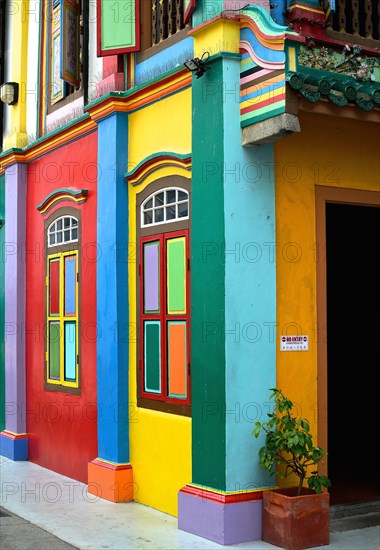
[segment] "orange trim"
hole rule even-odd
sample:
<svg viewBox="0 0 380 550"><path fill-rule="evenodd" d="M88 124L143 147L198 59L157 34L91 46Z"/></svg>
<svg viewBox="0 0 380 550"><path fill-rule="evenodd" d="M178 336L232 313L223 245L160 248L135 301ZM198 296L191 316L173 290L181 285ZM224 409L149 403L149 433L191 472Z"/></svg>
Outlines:
<svg viewBox="0 0 380 550"><path fill-rule="evenodd" d="M11 150L2 157L0 161L0 174L9 166L18 162L30 162L43 155L57 148L83 136L97 129L97 124L88 117L78 121L69 126L57 132L52 135L48 135L44 138L35 143L25 150L19 151Z"/></svg>
<svg viewBox="0 0 380 550"><path fill-rule="evenodd" d="M88 111L94 121L98 120L105 117L114 112L130 112L146 106L156 101L164 98L186 87L191 85L192 76L185 68L163 79L136 90L121 98L110 96L106 97L94 105L89 107Z"/></svg>

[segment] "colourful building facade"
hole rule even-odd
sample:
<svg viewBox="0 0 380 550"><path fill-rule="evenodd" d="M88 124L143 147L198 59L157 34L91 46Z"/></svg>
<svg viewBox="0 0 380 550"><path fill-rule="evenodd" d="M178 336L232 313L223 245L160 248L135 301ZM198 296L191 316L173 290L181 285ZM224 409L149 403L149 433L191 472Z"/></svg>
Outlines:
<svg viewBox="0 0 380 550"><path fill-rule="evenodd" d="M380 352L369 335L376 332L376 227L379 209L379 128L380 86L378 13L352 10L352 22L342 4L314 1L251 4L238 0L99 1L69 0L45 2L22 0L5 4L1 16L4 91L3 150L0 159L0 235L3 259L0 271L2 338L0 361L4 425L0 437L2 454L14 460L28 460L87 484L90 493L117 503L134 500L178 517L179 528L223 544L261 539L262 492L277 483L259 467L258 452L263 443L252 436L253 423L270 412L269 388L280 387L311 422L317 442L330 453L321 468L332 478L332 502L353 501L366 484L365 500L380 495L358 457L347 466L343 435L348 434L347 407L358 424L348 397L355 394L355 410L371 415L376 399L364 379L347 376L347 365L368 369L371 377ZM183 64L194 60L192 72Z"/></svg>

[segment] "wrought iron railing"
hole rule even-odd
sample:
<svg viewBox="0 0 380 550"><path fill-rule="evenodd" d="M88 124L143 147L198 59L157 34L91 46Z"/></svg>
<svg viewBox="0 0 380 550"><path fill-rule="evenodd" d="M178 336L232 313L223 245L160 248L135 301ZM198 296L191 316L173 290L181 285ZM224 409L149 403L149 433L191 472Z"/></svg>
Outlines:
<svg viewBox="0 0 380 550"><path fill-rule="evenodd" d="M333 30L368 38L379 40L380 30L380 2L377 0L336 0L335 5L335 11L332 22L332 26Z"/></svg>
<svg viewBox="0 0 380 550"><path fill-rule="evenodd" d="M159 43L163 40L175 34L184 28L183 0L152 0L152 45L155 45Z"/></svg>

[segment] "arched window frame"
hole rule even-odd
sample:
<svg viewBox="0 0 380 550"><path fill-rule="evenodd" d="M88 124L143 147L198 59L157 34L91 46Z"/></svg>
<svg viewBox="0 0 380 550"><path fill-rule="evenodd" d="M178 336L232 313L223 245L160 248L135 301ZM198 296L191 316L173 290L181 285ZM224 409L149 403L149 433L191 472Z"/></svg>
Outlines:
<svg viewBox="0 0 380 550"><path fill-rule="evenodd" d="M78 230L79 232L78 224L78 220L75 216L71 215L64 215L57 218L48 226L47 233L47 244L48 248L59 246L66 244L78 242ZM55 237L53 243L51 237ZM52 230L53 226L55 228L54 233ZM62 222L59 228L59 222ZM61 235L62 239L58 239Z"/></svg>
<svg viewBox="0 0 380 550"><path fill-rule="evenodd" d="M45 245L45 313L46 346L45 351L45 389L52 391L62 391L75 394L80 393L80 373L79 364L80 352L79 329L80 305L80 289L79 285L80 263L81 228L81 212L73 208L65 207L55 211L47 218L44 225ZM69 239L61 243L51 244L49 240L49 230L58 222L67 218L77 221L77 237ZM52 295L55 291L55 311L52 310ZM51 324L59 325L52 336ZM57 266L54 273L50 270L53 263ZM55 283L51 278L55 276Z"/></svg>
<svg viewBox="0 0 380 550"><path fill-rule="evenodd" d="M150 194L143 202L141 206L140 219L141 228L157 226L169 223L175 223L181 220L185 220L189 218L189 194L187 190L179 187L165 187ZM146 223L147 214L152 214L152 222ZM163 194L164 199L162 203L159 204L158 197ZM157 214L162 212L162 219L156 220ZM173 193L175 194L175 200L169 200ZM150 201L152 201L152 205L148 207ZM174 211L174 216L169 218L168 214L172 216Z"/></svg>
<svg viewBox="0 0 380 550"><path fill-rule="evenodd" d="M157 180L136 196L136 214L138 250L138 293L139 299L138 316L138 354L137 369L139 384L137 400L138 406L187 416L191 416L191 381L190 358L190 259L189 225L191 213L190 179L178 176L168 176ZM185 274L186 286L186 313L171 317L166 310L166 291L163 285L167 279L166 256L167 245L174 240L185 242L186 258ZM185 324L186 342L186 398L178 398L168 394L170 383L168 378L168 358L165 354L168 343L168 325L170 321ZM154 224L143 225L143 205L160 192L174 189L187 193L188 209L187 216ZM160 313L151 315L144 312L144 245L160 242L160 270L161 304ZM144 345L144 322L160 320L161 324L160 335L161 384L160 391L152 392L147 391L144 384L145 368Z"/></svg>

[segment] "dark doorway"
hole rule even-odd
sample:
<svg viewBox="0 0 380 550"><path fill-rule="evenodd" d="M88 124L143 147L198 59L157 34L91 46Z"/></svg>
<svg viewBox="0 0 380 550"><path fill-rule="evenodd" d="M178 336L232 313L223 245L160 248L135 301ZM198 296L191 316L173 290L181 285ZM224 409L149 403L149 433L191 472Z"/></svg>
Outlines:
<svg viewBox="0 0 380 550"><path fill-rule="evenodd" d="M328 397L328 474L331 480L331 503L335 504L380 499L380 478L378 472L379 457L376 450L379 439L379 414L380 402L379 381L380 359L380 314L380 263L379 259L380 241L380 208L365 206L326 203L327 286L327 375Z"/></svg>

